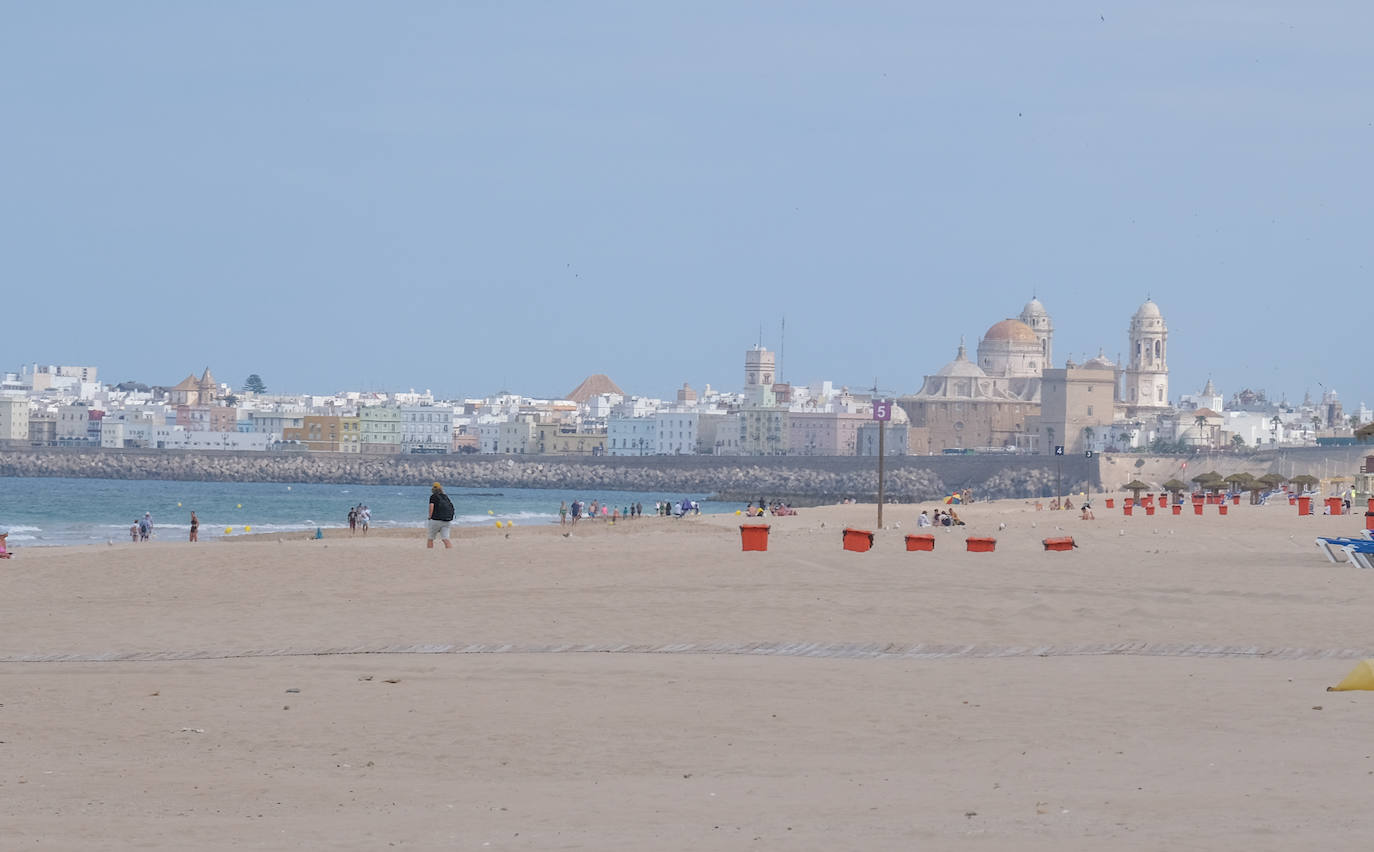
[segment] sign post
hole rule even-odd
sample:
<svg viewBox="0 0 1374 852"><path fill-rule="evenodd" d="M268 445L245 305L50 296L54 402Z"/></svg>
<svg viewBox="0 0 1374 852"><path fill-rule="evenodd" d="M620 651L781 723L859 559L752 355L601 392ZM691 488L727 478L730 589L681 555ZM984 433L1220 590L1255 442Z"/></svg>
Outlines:
<svg viewBox="0 0 1374 852"><path fill-rule="evenodd" d="M1054 449L1054 453L1056 457L1057 475L1056 482L1056 497L1057 505L1062 508L1063 504L1062 485L1062 460L1065 453L1065 447L1062 445L1056 445Z"/></svg>
<svg viewBox="0 0 1374 852"><path fill-rule="evenodd" d="M892 401L888 400L881 400L875 399L873 403L872 419L878 423L878 451L877 496L878 505L877 510L877 527L880 531L883 527L884 479L885 449L884 435L885 425L891 418Z"/></svg>

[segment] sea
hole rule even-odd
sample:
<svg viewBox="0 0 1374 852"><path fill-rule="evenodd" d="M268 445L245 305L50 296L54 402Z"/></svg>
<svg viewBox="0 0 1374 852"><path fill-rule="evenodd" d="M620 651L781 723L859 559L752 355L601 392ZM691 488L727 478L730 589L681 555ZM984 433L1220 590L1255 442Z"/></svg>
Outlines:
<svg viewBox="0 0 1374 852"><path fill-rule="evenodd" d="M0 529L8 530L10 547L63 546L129 541L129 528L146 512L152 515L154 539L186 541L191 510L197 512L201 540L248 534L309 532L346 529L349 509L362 503L370 509L373 529L424 528L430 490L429 486L255 483L0 477ZM623 509L640 502L651 516L658 501L696 500L702 513L734 512L740 505L708 500L705 494L669 494L620 491L445 487L455 506L455 525L475 526L513 523L517 525L558 524L560 503L577 499Z"/></svg>

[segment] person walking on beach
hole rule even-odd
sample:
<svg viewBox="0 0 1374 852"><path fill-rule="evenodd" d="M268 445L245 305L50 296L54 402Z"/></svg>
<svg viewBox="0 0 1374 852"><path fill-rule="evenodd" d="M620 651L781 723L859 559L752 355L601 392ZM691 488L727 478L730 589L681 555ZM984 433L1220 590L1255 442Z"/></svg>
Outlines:
<svg viewBox="0 0 1374 852"><path fill-rule="evenodd" d="M145 515L138 521L139 535L140 542L145 542L150 540L152 533L152 523L150 513L145 512Z"/></svg>
<svg viewBox="0 0 1374 852"><path fill-rule="evenodd" d="M568 507L566 501L562 501L559 510L560 522L560 526L566 525L567 521Z"/></svg>
<svg viewBox="0 0 1374 852"><path fill-rule="evenodd" d="M440 482L434 482L429 500L427 532L427 549L433 549L435 538L441 539L445 549L451 549L450 534L451 523L454 517L454 507L450 499L443 491Z"/></svg>
<svg viewBox="0 0 1374 852"><path fill-rule="evenodd" d="M574 500L571 509L571 523L573 527L575 527L580 518L581 514L582 505L580 500Z"/></svg>
<svg viewBox="0 0 1374 852"><path fill-rule="evenodd" d="M361 504L359 511L359 524L362 532L366 537L370 524L370 509L366 504Z"/></svg>
<svg viewBox="0 0 1374 852"><path fill-rule="evenodd" d="M140 524L137 518L133 523L130 528L131 542L135 543L139 542Z"/></svg>
<svg viewBox="0 0 1374 852"><path fill-rule="evenodd" d="M190 519L189 542L198 542L198 531L199 521L195 512L191 510Z"/></svg>
<svg viewBox="0 0 1374 852"><path fill-rule="evenodd" d="M351 534L356 534L357 524L357 518L358 514L356 505L355 507L350 507L347 517L349 528Z"/></svg>

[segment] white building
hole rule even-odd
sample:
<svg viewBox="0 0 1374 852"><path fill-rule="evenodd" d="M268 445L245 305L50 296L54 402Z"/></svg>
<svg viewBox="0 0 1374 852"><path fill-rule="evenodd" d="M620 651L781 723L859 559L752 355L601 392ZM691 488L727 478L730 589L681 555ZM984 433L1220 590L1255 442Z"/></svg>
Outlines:
<svg viewBox="0 0 1374 852"><path fill-rule="evenodd" d="M59 445L79 445L88 443L89 421L90 407L83 403L57 406L56 436Z"/></svg>
<svg viewBox="0 0 1374 852"><path fill-rule="evenodd" d="M29 399L23 396L0 396L0 442L7 441L13 441L24 442L28 440L29 434L28 426L31 407Z"/></svg>
<svg viewBox="0 0 1374 852"><path fill-rule="evenodd" d="M683 455L696 454L699 414L695 412L677 411L659 412L654 418L656 428L655 452L660 455Z"/></svg>
<svg viewBox="0 0 1374 852"><path fill-rule="evenodd" d="M403 453L447 453L451 450L453 437L453 409L448 405L400 405L401 419L401 444Z"/></svg>
<svg viewBox="0 0 1374 852"><path fill-rule="evenodd" d="M498 451L501 424L506 421L491 419L480 418L474 428L479 440L479 453L493 454Z"/></svg>
<svg viewBox="0 0 1374 852"><path fill-rule="evenodd" d="M1126 374L1126 386L1123 400L1129 412L1147 413L1168 408L1167 326L1157 305L1147 298L1134 315L1129 328L1130 358Z"/></svg>
<svg viewBox="0 0 1374 852"><path fill-rule="evenodd" d="M535 424L532 417L526 416L507 421L498 424L498 434L496 446L496 452L500 454L527 454L533 451L531 447L535 436Z"/></svg>
<svg viewBox="0 0 1374 852"><path fill-rule="evenodd" d="M607 454L615 456L645 456L657 452L658 440L658 427L655 416L639 416L613 415L607 419Z"/></svg>

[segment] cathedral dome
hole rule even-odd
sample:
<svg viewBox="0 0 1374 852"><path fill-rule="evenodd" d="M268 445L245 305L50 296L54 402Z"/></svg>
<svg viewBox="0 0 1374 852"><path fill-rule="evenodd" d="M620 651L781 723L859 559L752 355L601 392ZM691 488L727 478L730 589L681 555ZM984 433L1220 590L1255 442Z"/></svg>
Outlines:
<svg viewBox="0 0 1374 852"><path fill-rule="evenodd" d="M1025 306L1021 314L1022 317L1043 316L1049 316L1043 304L1036 298L1032 298Z"/></svg>
<svg viewBox="0 0 1374 852"><path fill-rule="evenodd" d="M1116 364L1106 357L1100 349L1098 355L1088 360L1082 366L1085 368L1092 369L1115 370Z"/></svg>
<svg viewBox="0 0 1374 852"><path fill-rule="evenodd" d="M987 378L987 374L976 364L967 359L965 347L961 342L955 359L939 369L935 375L945 377Z"/></svg>
<svg viewBox="0 0 1374 852"><path fill-rule="evenodd" d="M1161 319L1162 315L1157 305L1152 300L1148 299L1139 307L1133 318L1140 319Z"/></svg>
<svg viewBox="0 0 1374 852"><path fill-rule="evenodd" d="M1020 320L1008 319L996 323L988 329L983 338L984 342L999 341L1028 343L1039 346L1039 340L1034 331L1026 324Z"/></svg>

